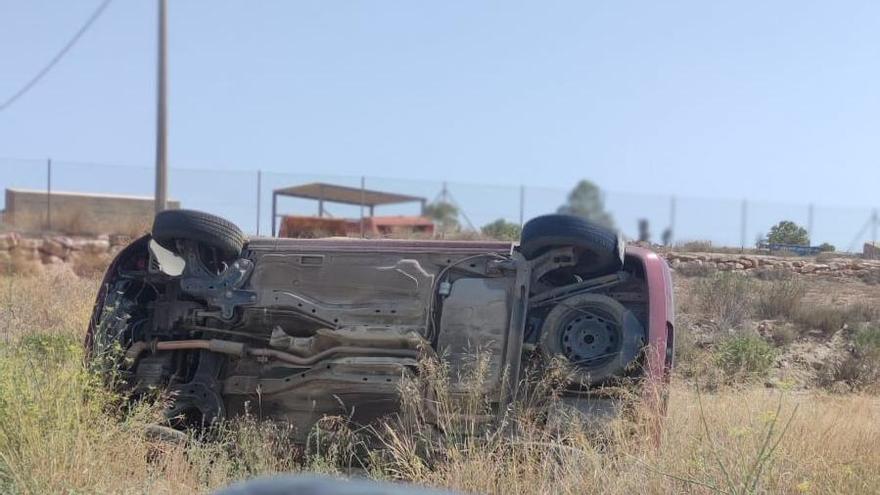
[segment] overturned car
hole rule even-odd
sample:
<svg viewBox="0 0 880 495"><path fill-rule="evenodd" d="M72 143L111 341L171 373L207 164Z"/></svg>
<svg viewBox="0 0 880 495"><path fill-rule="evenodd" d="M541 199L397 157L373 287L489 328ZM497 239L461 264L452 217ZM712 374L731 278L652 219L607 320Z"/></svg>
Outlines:
<svg viewBox="0 0 880 495"><path fill-rule="evenodd" d="M156 215L152 231L120 252L106 273L93 313L86 343L92 356L121 353L113 372L123 371L126 386L134 392L156 388L170 391L169 419L181 427L209 423L244 413L250 404L258 404L261 416L291 422L302 436L324 415L343 414L363 424L397 409L400 379L418 370L418 359L428 353L445 357L454 377L467 363L469 354L480 352L489 356L483 392L495 409L502 412L521 386L523 361L533 355L567 360L575 376L563 399L588 415L614 408L614 398L593 392L624 379L646 399L662 406L663 388L673 361L673 310L669 269L661 258L644 248L625 247L616 233L573 216L549 215L534 218L523 227L521 243L423 240L316 239L246 238L236 226L221 218L197 211L169 210Z"/></svg>

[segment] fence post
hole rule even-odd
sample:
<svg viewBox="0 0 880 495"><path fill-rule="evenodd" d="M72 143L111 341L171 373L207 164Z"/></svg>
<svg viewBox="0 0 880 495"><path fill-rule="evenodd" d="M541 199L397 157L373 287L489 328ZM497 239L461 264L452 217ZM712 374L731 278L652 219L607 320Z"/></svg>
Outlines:
<svg viewBox="0 0 880 495"><path fill-rule="evenodd" d="M747 200L743 199L741 207L741 250L744 250L746 244L747 228Z"/></svg>
<svg viewBox="0 0 880 495"><path fill-rule="evenodd" d="M814 216L814 204L810 203L808 206L808 215L807 228L808 234L809 244L813 245L813 238Z"/></svg>
<svg viewBox="0 0 880 495"><path fill-rule="evenodd" d="M365 192L365 178L366 177L362 176L360 186L361 191L360 204L360 237L363 238L365 233L364 226L364 214Z"/></svg>
<svg viewBox="0 0 880 495"><path fill-rule="evenodd" d="M676 198L674 195L670 197L670 204L669 235L669 246L673 245L674 241L675 232L676 214Z"/></svg>
<svg viewBox="0 0 880 495"><path fill-rule="evenodd" d="M271 211L272 215L271 220L271 234L274 238L276 234L276 221L277 193L273 190L272 197L272 207Z"/></svg>
<svg viewBox="0 0 880 495"><path fill-rule="evenodd" d="M259 236L260 234L261 207L261 170L258 169L257 174L257 178L256 205L256 235Z"/></svg>
<svg viewBox="0 0 880 495"><path fill-rule="evenodd" d="M52 185L52 161L50 157L47 161L47 197L46 230L51 232L51 207Z"/></svg>
<svg viewBox="0 0 880 495"><path fill-rule="evenodd" d="M872 213L872 248L876 249L877 245L878 225L880 222L880 218L878 218L878 210L875 208ZM876 251L871 250L875 253Z"/></svg>
<svg viewBox="0 0 880 495"><path fill-rule="evenodd" d="M519 223L522 228L524 221L524 214L525 192L525 186L521 184L519 194Z"/></svg>

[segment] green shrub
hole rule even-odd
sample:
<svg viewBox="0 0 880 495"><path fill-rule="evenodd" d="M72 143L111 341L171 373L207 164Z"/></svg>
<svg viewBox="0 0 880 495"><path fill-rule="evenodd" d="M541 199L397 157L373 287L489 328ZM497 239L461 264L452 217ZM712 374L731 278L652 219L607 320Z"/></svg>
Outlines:
<svg viewBox="0 0 880 495"><path fill-rule="evenodd" d="M705 240L694 240L681 243L678 243L675 247L675 251L686 252L713 252L713 246L711 241Z"/></svg>
<svg viewBox="0 0 880 495"><path fill-rule="evenodd" d="M809 245L809 237L806 229L789 220L783 220L771 228L766 241L772 244L782 244Z"/></svg>
<svg viewBox="0 0 880 495"><path fill-rule="evenodd" d="M880 352L880 324L874 324L872 325L866 325L857 331L853 340L856 352L863 353L875 353Z"/></svg>
<svg viewBox="0 0 880 495"><path fill-rule="evenodd" d="M693 291L697 310L704 316L712 320L723 330L735 328L741 324L745 318L749 316L752 304L752 293L756 283L746 275L732 272L720 272L712 276L699 280L694 284Z"/></svg>
<svg viewBox="0 0 880 495"><path fill-rule="evenodd" d="M481 229L483 235L492 239L508 241L515 241L520 239L522 228L518 223L509 222L501 218L500 218L484 226Z"/></svg>
<svg viewBox="0 0 880 495"><path fill-rule="evenodd" d="M767 342L759 336L750 334L744 334L730 337L720 342L715 351L716 363L732 381L738 381L743 378L765 376L773 364L776 356L774 348Z"/></svg>
<svg viewBox="0 0 880 495"><path fill-rule="evenodd" d="M78 341L70 335L57 333L52 334L40 333L23 334L19 343L20 350L28 353L35 357L47 358L52 357L51 361L57 361L59 357L66 359L79 356L82 352L82 342Z"/></svg>

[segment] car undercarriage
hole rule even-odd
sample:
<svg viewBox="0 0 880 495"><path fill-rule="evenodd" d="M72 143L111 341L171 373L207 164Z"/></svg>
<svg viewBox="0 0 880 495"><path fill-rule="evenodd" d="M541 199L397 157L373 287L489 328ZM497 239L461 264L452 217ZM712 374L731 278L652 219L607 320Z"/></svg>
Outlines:
<svg viewBox="0 0 880 495"><path fill-rule="evenodd" d="M341 414L364 424L398 409L401 379L418 372L419 359L437 355L448 364L451 377L461 376L475 352L487 357L482 394L499 411L517 394L524 361L530 355L564 359L575 373L565 395L584 411L591 410L591 391L624 379L642 389L664 384L672 363L673 321L668 267L655 253L621 244L584 221L561 215L539 216L531 231L527 223L521 243L457 241L245 238L233 225L212 215L182 210L159 213L152 234L138 239L119 254L104 278L86 341L93 357L114 355L111 366L124 377L125 387L136 395L154 389L166 390L171 399L166 415L174 427L194 427L257 410L261 417L291 422L302 437L322 416ZM465 385L452 380L452 392Z"/></svg>

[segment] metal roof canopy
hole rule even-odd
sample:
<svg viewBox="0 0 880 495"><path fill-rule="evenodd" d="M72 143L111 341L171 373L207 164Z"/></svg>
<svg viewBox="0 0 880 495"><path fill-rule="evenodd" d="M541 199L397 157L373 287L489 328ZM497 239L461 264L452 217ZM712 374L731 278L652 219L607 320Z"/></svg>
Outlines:
<svg viewBox="0 0 880 495"><path fill-rule="evenodd" d="M278 216L276 213L278 196L285 196L317 200L319 208L319 217L323 216L323 205L324 201L344 204L365 206L369 207L369 216L373 216L374 206L413 202L419 202L424 210L426 199L422 197L398 194L345 186L323 183L310 183L302 185L281 188L273 190L272 211L272 237L276 234L275 222Z"/></svg>
<svg viewBox="0 0 880 495"><path fill-rule="evenodd" d="M411 202L424 202L425 198L344 186L322 183L311 183L303 185L287 187L274 190L273 195L287 196L319 200L356 205L372 206Z"/></svg>

